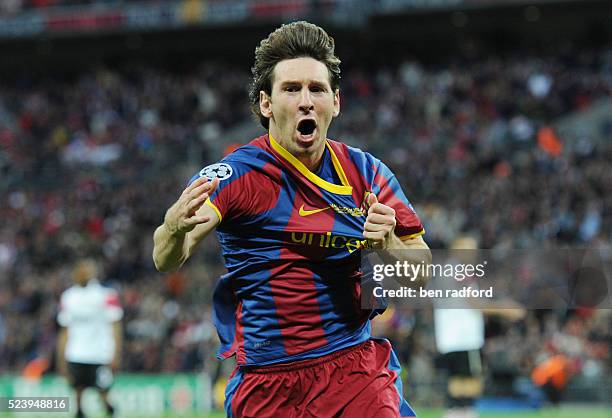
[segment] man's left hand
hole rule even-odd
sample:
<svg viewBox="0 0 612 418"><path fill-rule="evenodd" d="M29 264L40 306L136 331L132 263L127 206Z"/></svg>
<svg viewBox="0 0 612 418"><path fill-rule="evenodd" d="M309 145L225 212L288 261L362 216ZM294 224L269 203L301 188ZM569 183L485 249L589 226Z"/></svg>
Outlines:
<svg viewBox="0 0 612 418"><path fill-rule="evenodd" d="M375 194L370 193L367 198L367 203L369 208L364 228L363 236L367 239L370 247L376 249L389 249L394 247L395 241L400 240L395 235L394 230L396 225L395 210L389 206L379 203Z"/></svg>

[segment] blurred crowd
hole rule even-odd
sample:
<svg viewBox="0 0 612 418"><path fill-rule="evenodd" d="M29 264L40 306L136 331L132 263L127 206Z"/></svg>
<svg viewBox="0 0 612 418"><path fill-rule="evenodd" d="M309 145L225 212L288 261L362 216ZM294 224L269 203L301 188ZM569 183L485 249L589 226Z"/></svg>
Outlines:
<svg viewBox="0 0 612 418"><path fill-rule="evenodd" d="M115 5L141 1L143 0L2 0L0 3L0 16L12 16L24 11L37 10L60 6L74 6L95 4L104 5Z"/></svg>
<svg viewBox="0 0 612 418"><path fill-rule="evenodd" d="M224 271L218 254L211 250L200 260L208 263L201 274L191 274L186 284L183 274L164 276L157 274L152 263L152 231L163 219L164 211L176 198L188 178L210 158L205 141L249 116L243 93L249 75L217 65L208 65L190 74L171 74L158 69L134 68L121 72L102 69L81 74L75 79L16 80L14 84L0 87L0 186L2 190L0 213L4 220L0 235L0 370L20 370L32 357L52 355L56 305L61 290L70 285L70 262L79 256L90 255L102 260L105 270L103 279L109 279L123 294L126 313L126 370L192 370L201 366L199 341L212 339L209 320L201 317L209 314L210 284ZM198 341L190 341L194 333L200 336ZM22 329L25 320L30 326Z"/></svg>
<svg viewBox="0 0 612 418"><path fill-rule="evenodd" d="M217 339L211 323L210 302L212 285L224 270L215 238L209 238L189 265L178 274L157 274L151 260L153 231L192 174L230 149L260 134L247 105L248 69L208 62L184 70L134 65L86 70L72 76L19 77L0 84L0 372L19 372L32 358L53 358L57 328L55 319L59 295L70 283L70 263L80 256L95 256L104 263L104 281L120 290L125 311L123 370L154 372L192 371L211 366ZM454 61L444 67L430 66L408 59L397 65L343 69L340 117L334 122L329 136L368 150L387 163L395 172L426 228L426 240L432 248L446 248L459 234L470 234L485 248L610 247L612 194L611 150L612 114L602 121L595 136L566 137L554 127L559 120L587 111L612 96L612 50L570 50L549 56L531 55L525 51L511 56L492 55ZM583 365L600 374L610 374L610 316L602 318L598 312L577 313L533 311L522 322L488 338L485 355L495 363L500 351L511 358L519 371L528 374L535 360L572 337ZM426 342L432 326L429 312L402 312L382 328L398 341L404 362L414 362L416 370L434 367L435 350ZM581 321L577 336L573 321Z"/></svg>
<svg viewBox="0 0 612 418"><path fill-rule="evenodd" d="M139 3L162 4L166 2L162 0L2 0L0 3L0 17L10 17L15 16L23 12L36 11L42 11L59 7L90 6L99 7L97 6L107 7L120 6ZM184 0L187 5L192 0ZM212 2L220 0L209 0L208 3Z"/></svg>

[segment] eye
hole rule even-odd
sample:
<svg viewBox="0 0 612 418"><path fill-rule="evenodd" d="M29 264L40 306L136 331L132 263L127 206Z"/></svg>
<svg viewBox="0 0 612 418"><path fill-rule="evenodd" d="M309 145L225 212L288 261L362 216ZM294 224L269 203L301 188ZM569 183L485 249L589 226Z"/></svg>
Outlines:
<svg viewBox="0 0 612 418"><path fill-rule="evenodd" d="M316 93L322 92L326 91L320 86L312 86L311 88L310 86L310 91Z"/></svg>
<svg viewBox="0 0 612 418"><path fill-rule="evenodd" d="M290 85L285 87L285 91L290 92L297 92L299 91L299 87L294 85Z"/></svg>

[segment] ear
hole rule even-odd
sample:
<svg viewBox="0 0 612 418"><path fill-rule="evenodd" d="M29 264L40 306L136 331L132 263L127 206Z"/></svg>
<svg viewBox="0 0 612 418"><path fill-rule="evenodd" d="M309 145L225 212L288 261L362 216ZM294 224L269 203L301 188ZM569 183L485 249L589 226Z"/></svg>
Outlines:
<svg viewBox="0 0 612 418"><path fill-rule="evenodd" d="M260 111L263 116L267 118L271 118L272 116L271 102L271 98L265 91L261 90L259 96L259 103Z"/></svg>
<svg viewBox="0 0 612 418"><path fill-rule="evenodd" d="M340 96L339 89L336 89L334 93L334 111L333 116L336 117L339 115L340 111Z"/></svg>

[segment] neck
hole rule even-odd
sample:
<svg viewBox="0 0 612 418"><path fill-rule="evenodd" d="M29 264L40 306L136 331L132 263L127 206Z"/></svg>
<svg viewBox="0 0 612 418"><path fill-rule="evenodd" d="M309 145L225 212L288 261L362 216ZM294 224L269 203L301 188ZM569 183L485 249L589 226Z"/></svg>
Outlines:
<svg viewBox="0 0 612 418"><path fill-rule="evenodd" d="M302 155L296 155L296 158L301 162L312 172L316 172L320 166L322 162L322 158L324 150L324 143L322 147L321 147L313 153L304 154Z"/></svg>
<svg viewBox="0 0 612 418"><path fill-rule="evenodd" d="M310 149L304 150L296 148L295 144L292 144L291 140L286 140L275 127L271 125L268 133L273 137L275 141L279 144L312 172L316 172L321 164L323 155L325 148L325 140L321 141L320 144L315 144Z"/></svg>

